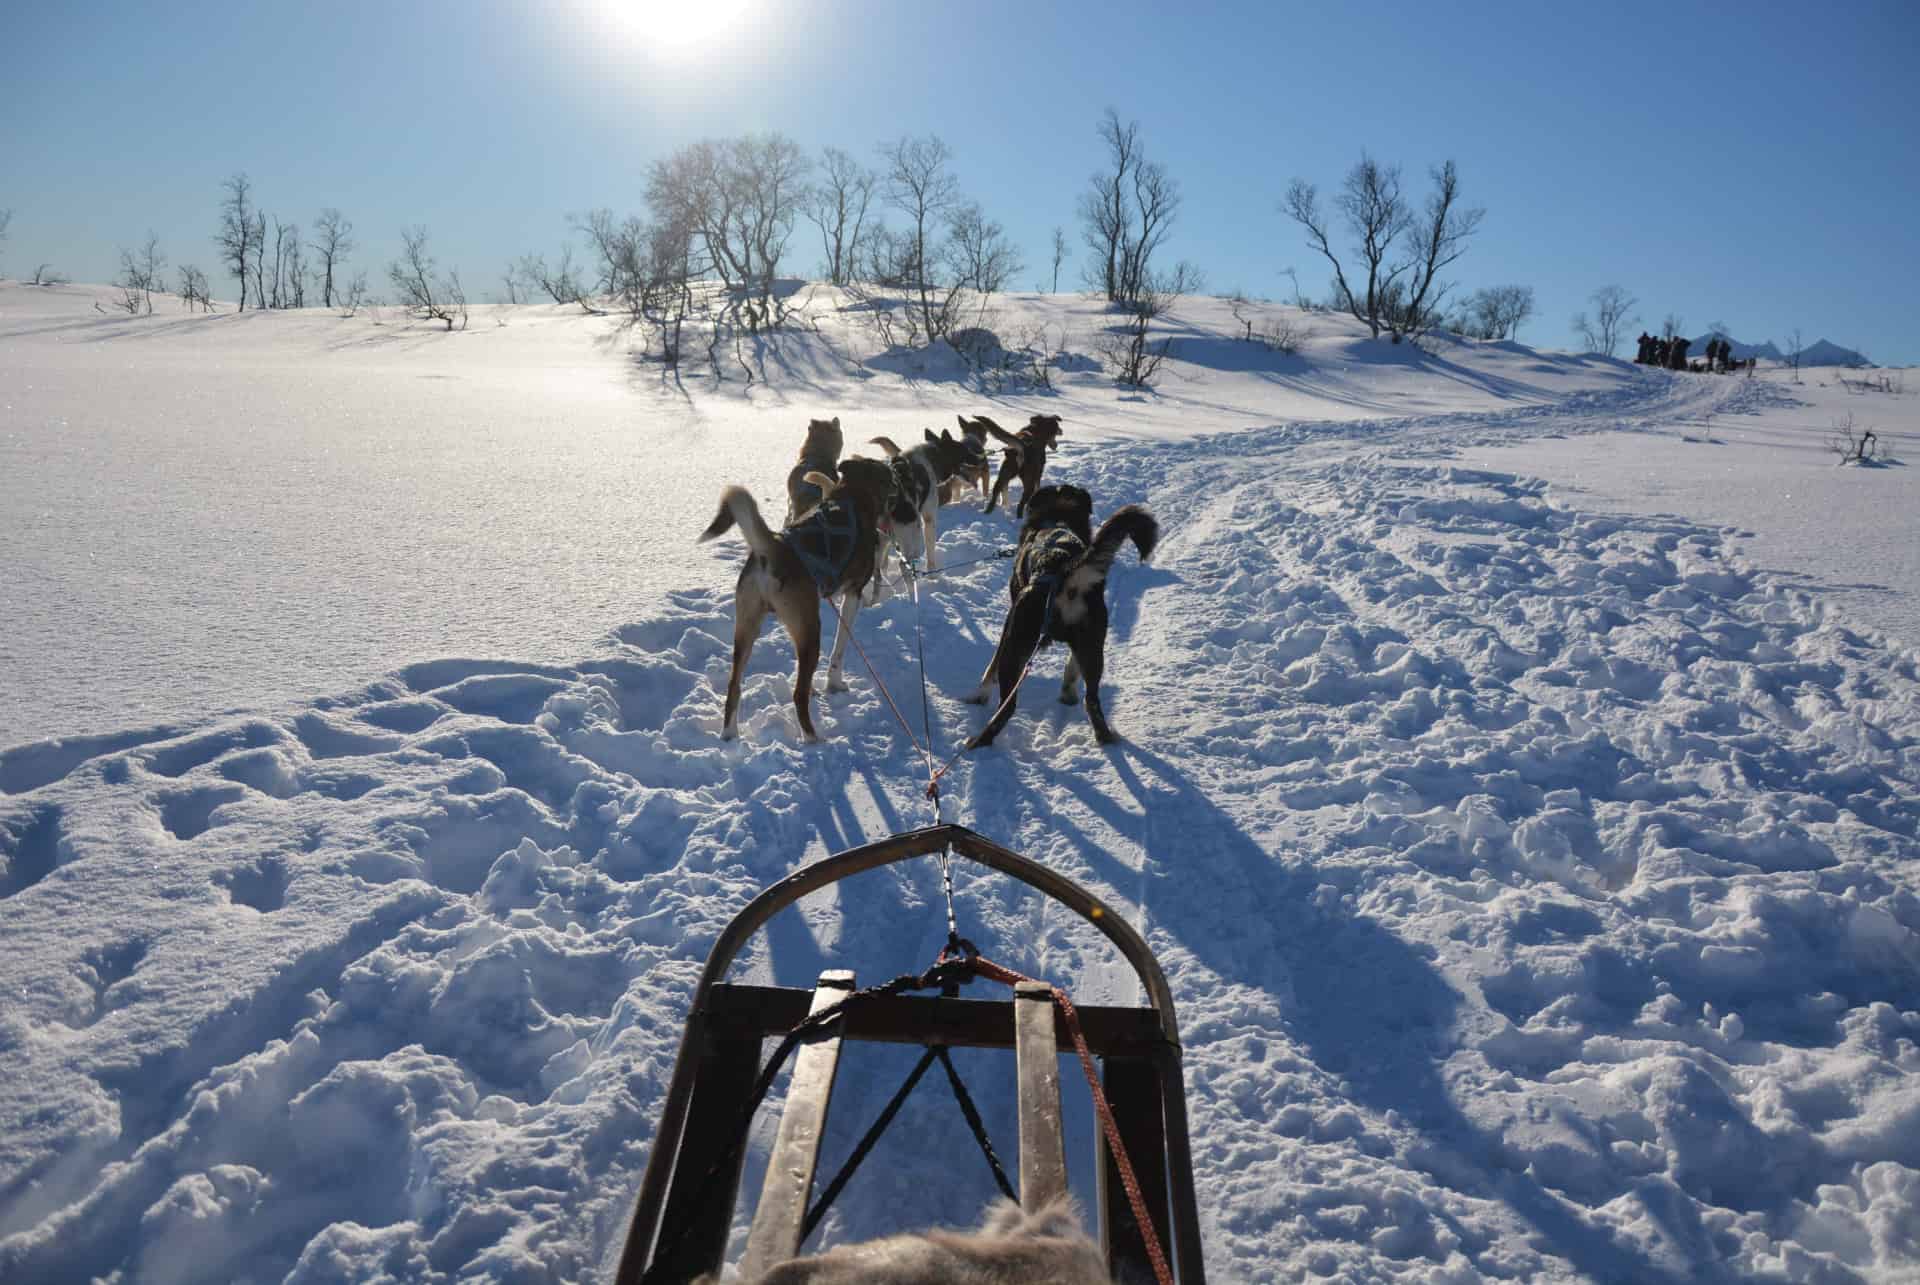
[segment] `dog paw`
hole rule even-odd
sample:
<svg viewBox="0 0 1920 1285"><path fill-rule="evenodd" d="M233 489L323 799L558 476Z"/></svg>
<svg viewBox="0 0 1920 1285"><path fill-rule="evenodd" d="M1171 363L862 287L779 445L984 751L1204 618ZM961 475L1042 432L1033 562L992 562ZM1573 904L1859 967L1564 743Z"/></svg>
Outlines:
<svg viewBox="0 0 1920 1285"><path fill-rule="evenodd" d="M967 740L964 744L964 749L971 751L992 746L992 738L982 733Z"/></svg>
<svg viewBox="0 0 1920 1285"><path fill-rule="evenodd" d="M734 725L728 725L722 728L721 737L722 741L731 741L737 739L738 735L738 728Z"/></svg>
<svg viewBox="0 0 1920 1285"><path fill-rule="evenodd" d="M845 693L851 690L850 686L844 677L829 675L825 689L829 693Z"/></svg>
<svg viewBox="0 0 1920 1285"><path fill-rule="evenodd" d="M1059 692L1058 699L1061 704L1071 706L1079 704L1081 697L1077 690L1063 690Z"/></svg>
<svg viewBox="0 0 1920 1285"><path fill-rule="evenodd" d="M987 703L989 696L988 688L982 687L969 692L961 698L964 703L976 705L983 705Z"/></svg>
<svg viewBox="0 0 1920 1285"><path fill-rule="evenodd" d="M1124 738L1116 732L1110 729L1095 732L1097 742L1104 746L1120 743Z"/></svg>

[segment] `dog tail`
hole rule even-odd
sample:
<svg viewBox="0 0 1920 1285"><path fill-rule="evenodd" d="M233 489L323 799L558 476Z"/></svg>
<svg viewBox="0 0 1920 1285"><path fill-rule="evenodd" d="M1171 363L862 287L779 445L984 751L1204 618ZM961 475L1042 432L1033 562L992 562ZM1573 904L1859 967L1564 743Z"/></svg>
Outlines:
<svg viewBox="0 0 1920 1285"><path fill-rule="evenodd" d="M976 416L972 422L984 427L991 436L1005 445L1024 453L1025 443L1015 435L1004 429L991 419L985 416Z"/></svg>
<svg viewBox="0 0 1920 1285"><path fill-rule="evenodd" d="M699 538L700 543L713 540L737 524L750 549L757 554L768 555L775 549L776 536L764 522L753 496L743 487L729 486L723 491L717 515Z"/></svg>
<svg viewBox="0 0 1920 1285"><path fill-rule="evenodd" d="M870 439L871 443L880 446L889 458L898 458L902 453L898 445L889 438L884 436L880 436Z"/></svg>
<svg viewBox="0 0 1920 1285"><path fill-rule="evenodd" d="M1158 541L1159 531L1157 520L1141 506L1130 504L1113 513L1099 528L1087 550L1080 560L1080 566L1095 568L1103 578L1126 541L1131 538L1143 562L1149 559Z"/></svg>

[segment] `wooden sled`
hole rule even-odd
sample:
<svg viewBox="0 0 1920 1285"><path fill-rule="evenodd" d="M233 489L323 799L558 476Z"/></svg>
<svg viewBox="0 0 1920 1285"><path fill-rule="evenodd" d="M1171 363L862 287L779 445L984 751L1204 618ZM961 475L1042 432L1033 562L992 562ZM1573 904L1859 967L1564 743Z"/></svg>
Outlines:
<svg viewBox="0 0 1920 1285"><path fill-rule="evenodd" d="M809 893L857 873L947 849L1026 883L1076 912L1101 931L1132 965L1150 1002L1148 1007L1078 1006L1078 1024L1100 1065L1103 1089L1160 1247L1180 1285L1204 1285L1204 1275L1190 1154L1181 1052L1171 995L1162 972L1141 936L1077 884L958 825L940 825L881 840L824 858L763 891L720 933L699 980L616 1276L617 1285L684 1281L721 1267L727 1247L745 1148L734 1148L760 1078L762 1040L788 1034L814 1011L844 1001L833 1025L800 1048L740 1270L747 1280L798 1254L842 1040L1014 1049L1019 1087L1019 1194L1023 1207L1037 1209L1068 1190L1060 1111L1059 1053L1075 1050L1048 986L1021 984L1007 1002L899 994L854 995L851 972L823 972L816 990L731 984L722 980L741 948L774 914ZM1104 1135L1097 1127L1098 1237L1112 1272L1154 1279L1150 1252Z"/></svg>

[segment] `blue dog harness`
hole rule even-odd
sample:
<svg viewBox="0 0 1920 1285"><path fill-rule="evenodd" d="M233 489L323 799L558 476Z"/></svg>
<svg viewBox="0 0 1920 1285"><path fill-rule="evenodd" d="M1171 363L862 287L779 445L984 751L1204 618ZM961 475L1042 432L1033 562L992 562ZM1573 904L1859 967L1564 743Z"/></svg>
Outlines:
<svg viewBox="0 0 1920 1285"><path fill-rule="evenodd" d="M857 513L852 505L843 500L827 499L798 521L785 527L782 533L783 538L799 559L823 594L838 586L857 546Z"/></svg>

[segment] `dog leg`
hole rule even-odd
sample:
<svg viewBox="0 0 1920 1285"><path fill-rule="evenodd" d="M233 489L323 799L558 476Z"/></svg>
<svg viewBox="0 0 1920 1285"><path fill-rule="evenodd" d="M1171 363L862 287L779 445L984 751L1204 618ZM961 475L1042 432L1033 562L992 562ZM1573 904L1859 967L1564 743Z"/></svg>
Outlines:
<svg viewBox="0 0 1920 1285"><path fill-rule="evenodd" d="M818 739L810 714L813 680L818 668L821 642L817 598L809 587L776 598L774 606L782 624L794 641L796 654L796 674L793 699L799 724L805 739L811 741Z"/></svg>
<svg viewBox="0 0 1920 1285"><path fill-rule="evenodd" d="M860 607L860 596L856 593L847 593L842 596L838 627L830 658L826 688L830 692L844 692L850 690L843 673L843 663L846 646L851 636Z"/></svg>
<svg viewBox="0 0 1920 1285"><path fill-rule="evenodd" d="M1085 679L1085 703L1087 712L1098 742L1103 745L1110 744L1120 739L1108 724L1102 703L1099 688L1103 675L1104 658L1102 639L1093 638L1071 645L1072 653Z"/></svg>
<svg viewBox="0 0 1920 1285"><path fill-rule="evenodd" d="M1079 679L1078 657L1070 650L1063 676L1059 697L1060 703L1067 705L1079 704L1080 696L1078 687Z"/></svg>
<svg viewBox="0 0 1920 1285"><path fill-rule="evenodd" d="M930 572L938 570L936 550L937 536L937 512L928 512L922 515L921 521L924 543L926 570Z"/></svg>
<svg viewBox="0 0 1920 1285"><path fill-rule="evenodd" d="M736 619L731 673L725 703L722 739L733 740L738 734L737 718L741 695L742 678L767 612L767 604L749 564L739 579L736 590Z"/></svg>
<svg viewBox="0 0 1920 1285"><path fill-rule="evenodd" d="M1001 705L985 728L965 744L969 750L990 746L1017 708L1017 688L1022 674L1041 641L1045 607L1041 594L1031 594L1019 600L1009 614L995 655Z"/></svg>
<svg viewBox="0 0 1920 1285"><path fill-rule="evenodd" d="M1001 470L990 492L984 512L990 513L1006 497L1010 484L1018 470L1017 457L1010 456L1003 463Z"/></svg>

